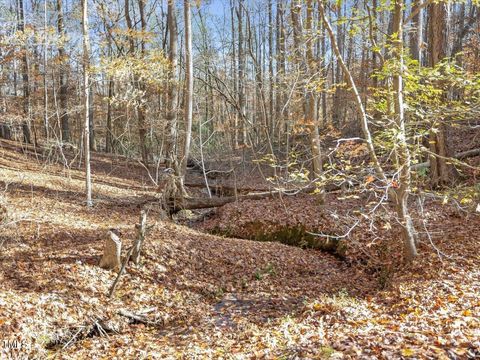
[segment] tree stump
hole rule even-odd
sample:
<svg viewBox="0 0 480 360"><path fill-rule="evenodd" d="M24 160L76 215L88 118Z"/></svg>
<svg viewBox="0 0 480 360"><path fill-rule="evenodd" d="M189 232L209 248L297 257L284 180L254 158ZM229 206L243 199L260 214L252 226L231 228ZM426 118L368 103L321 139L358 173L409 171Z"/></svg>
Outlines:
<svg viewBox="0 0 480 360"><path fill-rule="evenodd" d="M104 252L99 264L99 266L105 269L110 270L119 271L121 266L121 251L122 243L118 235L112 231L112 230L108 231L104 246Z"/></svg>

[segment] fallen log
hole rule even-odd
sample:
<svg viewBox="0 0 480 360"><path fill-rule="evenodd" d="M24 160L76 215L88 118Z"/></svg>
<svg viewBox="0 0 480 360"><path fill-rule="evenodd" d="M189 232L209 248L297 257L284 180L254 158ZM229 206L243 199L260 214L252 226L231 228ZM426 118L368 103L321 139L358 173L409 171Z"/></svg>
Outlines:
<svg viewBox="0 0 480 360"><path fill-rule="evenodd" d="M478 149L473 149L463 152L455 154L452 158L458 160L463 160L471 157L480 156L480 148L476 148ZM415 164L411 166L411 170L416 170L428 167L430 166L430 161L426 161L426 162Z"/></svg>
<svg viewBox="0 0 480 360"><path fill-rule="evenodd" d="M175 199L169 202L169 207L173 213L183 210L190 210L220 207L232 202L246 200L259 200L273 197L278 195L289 196L295 195L300 192L309 191L307 190L314 191L314 187L306 189L299 190L292 192L282 190L262 192L235 196L204 198L191 198Z"/></svg>
<svg viewBox="0 0 480 360"><path fill-rule="evenodd" d="M133 313L129 311L122 309L118 311L118 314L129 319L132 323L138 323L143 324L147 326L160 328L164 327L165 323L164 319L162 319L150 320L146 315L145 317L144 313L140 314Z"/></svg>
<svg viewBox="0 0 480 360"><path fill-rule="evenodd" d="M277 192L266 192L250 194L242 195L236 197L234 196L219 197L205 198L187 198L177 201L173 207L173 211L178 211L186 209L190 210L216 207L220 207L232 202L240 200L258 200L267 198L272 197L279 194L278 190Z"/></svg>
<svg viewBox="0 0 480 360"><path fill-rule="evenodd" d="M264 192L269 191L270 187L268 185L256 187L241 187L233 185L219 183L215 182L209 183L209 187L212 193L218 196L233 196L234 193L241 194L246 194L254 192ZM190 188L205 188L205 182L200 183L196 182L188 182L184 185Z"/></svg>
<svg viewBox="0 0 480 360"><path fill-rule="evenodd" d="M455 157L456 159L461 160L472 157L476 156L480 156L480 148L476 148L478 149L472 149L464 152L458 153Z"/></svg>

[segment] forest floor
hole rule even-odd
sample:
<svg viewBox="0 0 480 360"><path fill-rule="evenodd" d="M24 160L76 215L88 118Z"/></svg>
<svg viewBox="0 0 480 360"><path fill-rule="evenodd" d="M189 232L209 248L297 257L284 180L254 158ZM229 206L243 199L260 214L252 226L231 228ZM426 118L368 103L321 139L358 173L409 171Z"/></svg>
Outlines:
<svg viewBox="0 0 480 360"><path fill-rule="evenodd" d="M93 160L94 208L86 209L84 199L84 178L81 169L70 169L23 152L11 142L2 141L0 151L0 178L9 215L0 235L0 358L119 359L181 358L268 359L315 358L414 358L463 359L480 357L480 217L478 213L460 213L435 201L428 201L422 215L431 237L423 236L418 259L408 266L371 268L368 262L347 261L325 252L280 244L216 236L205 233L205 226L219 227L226 223L242 228L245 217L307 223L328 207L330 225L356 203L332 194L322 206L302 197L281 200L262 200L231 204L196 229L170 222L160 221L154 208L148 215L149 224L154 225L147 237L141 265L129 265L112 299L106 296L116 274L98 267L107 230L116 227L127 244L132 244L140 210L134 200L155 196L155 187L150 185L140 166L95 153ZM362 224L352 232L352 238L369 250L378 244ZM141 314L151 320L149 324L131 323L120 311ZM394 232L385 226L378 234L398 243ZM88 331L95 324L114 331ZM326 225L320 221L314 228Z"/></svg>

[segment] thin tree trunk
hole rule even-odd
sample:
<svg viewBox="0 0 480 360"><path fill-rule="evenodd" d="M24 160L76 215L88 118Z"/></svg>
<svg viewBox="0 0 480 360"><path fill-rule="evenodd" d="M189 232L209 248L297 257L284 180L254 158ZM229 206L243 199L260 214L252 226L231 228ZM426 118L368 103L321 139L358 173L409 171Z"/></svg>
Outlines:
<svg viewBox="0 0 480 360"><path fill-rule="evenodd" d="M292 8L291 12L295 46L295 61L299 64L299 68L302 73L301 76L308 79L314 74L315 61L313 56L312 41L310 38L305 42L300 16L301 12L301 3L297 0L292 1ZM305 122L309 130L310 144L312 155L313 179L318 178L322 172L322 164L320 142L318 124L315 114L316 105L313 90L308 88L308 80L304 80L302 92L305 94L304 112ZM311 36L312 29L313 5L311 0L307 0L307 16L306 23L307 37ZM306 51L302 50L306 47Z"/></svg>
<svg viewBox="0 0 480 360"><path fill-rule="evenodd" d="M421 67L423 63L422 53L423 33L423 17L422 0L414 0L411 11L415 14L412 19L412 26L413 28L410 33L410 51L412 58L418 61Z"/></svg>
<svg viewBox="0 0 480 360"><path fill-rule="evenodd" d="M306 88L307 96L306 101L308 115L307 120L310 125L310 140L311 146L314 177L319 178L323 172L322 157L319 130L319 124L317 112L317 99L315 91L307 85L307 90ZM312 0L307 0L307 16L306 20L307 40L306 56L307 74L308 78L313 78L317 72L315 59L313 53L313 36L314 38L313 29L313 4Z"/></svg>
<svg viewBox="0 0 480 360"><path fill-rule="evenodd" d="M333 124L339 128L342 124L342 117L344 105L344 98L343 94L344 92L341 87L337 86L333 95L332 120ZM341 21L339 21L337 27L336 41L340 56L344 59L345 35L345 24ZM337 64L335 71L334 83L338 85L342 82L342 66ZM338 5L338 13L337 18L340 19L346 15L342 13L342 4L341 2L339 7Z"/></svg>
<svg viewBox="0 0 480 360"><path fill-rule="evenodd" d="M408 211L408 197L410 190L410 153L406 138L403 92L403 73L404 69L403 58L403 0L396 0L395 5L393 23L393 33L397 35L394 39L394 45L397 68L394 72L393 81L393 85L395 93L394 105L395 111L395 121L398 133L398 145L396 152L399 168L399 185L396 191L396 206L398 219L402 227L404 244L405 260L410 261L417 256L416 243L416 236L412 221Z"/></svg>
<svg viewBox="0 0 480 360"><path fill-rule="evenodd" d="M178 166L176 153L177 123L177 88L176 84L177 64L177 42L178 38L177 29L177 25L174 0L169 0L168 5L167 12L169 36L169 61L170 65L168 89L167 118L167 122L166 131L167 135L166 142L166 146L167 167L172 169L177 172L178 170Z"/></svg>
<svg viewBox="0 0 480 360"><path fill-rule="evenodd" d="M114 82L113 78L109 78L108 81L108 98L107 105L106 134L106 147L105 152L110 153L114 151L113 131L112 120L112 110L111 99L113 98L114 94Z"/></svg>
<svg viewBox="0 0 480 360"><path fill-rule="evenodd" d="M327 55L326 46L326 31L325 26L322 26L321 45L321 69L322 77L325 83L323 89L321 96L322 120L322 124L325 125L327 121L327 88L328 84L327 83L328 71L326 63L326 53ZM321 23L321 19L319 19L319 23Z"/></svg>
<svg viewBox="0 0 480 360"><path fill-rule="evenodd" d="M238 100L238 85L237 74L238 76L237 67L237 47L235 41L236 40L235 33L236 35L235 26L235 19L234 15L235 9L235 5L234 0L230 0L231 25L232 39L232 67L231 71L233 74L233 96L236 104ZM239 144L239 136L238 132L239 128L238 123L239 116L237 111L235 109L234 113L233 124L234 129L233 140L233 147L237 148Z"/></svg>
<svg viewBox="0 0 480 360"><path fill-rule="evenodd" d="M63 17L62 0L57 0L57 29L58 33L61 38L58 48L58 55L60 60L59 69L59 80L60 84L59 93L59 110L60 114L61 136L62 142L69 142L70 140L69 118L68 113L68 89L66 69L66 56L63 44L66 38L63 22Z"/></svg>
<svg viewBox="0 0 480 360"><path fill-rule="evenodd" d="M48 113L48 99L47 76L47 58L48 46L47 25L48 27L47 18L47 0L44 0L44 36L43 69L43 74L44 96L44 127L45 135L47 142L49 139L49 134Z"/></svg>
<svg viewBox="0 0 480 360"><path fill-rule="evenodd" d="M277 63L277 91L276 112L279 134L279 143L283 132L287 133L288 124L286 115L288 112L286 101L287 102L285 91L286 59L286 43L285 18L285 5L283 0L280 0L277 4L277 54L278 58Z"/></svg>
<svg viewBox="0 0 480 360"><path fill-rule="evenodd" d="M336 39L331 26L325 15L325 10L322 0L319 3L319 10L321 14L323 22L329 35L332 48L339 64L341 66L347 81L354 95L355 101L361 121L361 125L370 158L375 170L377 177L385 183L387 183L387 178L380 164L374 147L373 140L369 127L367 115L355 82L352 75L349 70L344 61L339 48L337 44Z"/></svg>
<svg viewBox="0 0 480 360"><path fill-rule="evenodd" d="M24 118L22 122L23 140L27 143L31 144L30 121L30 93L29 70L27 53L28 51L27 44L25 44L22 53L22 71L23 93L23 114ZM24 6L23 0L18 0L18 12L19 18L18 25L18 29L21 33L25 31L25 27Z"/></svg>
<svg viewBox="0 0 480 360"><path fill-rule="evenodd" d="M193 72L192 49L192 37L190 0L184 0L184 10L185 32L185 91L184 110L185 134L185 138L182 161L181 162L181 167L182 185L186 176L187 161L190 150L192 128L193 112Z"/></svg>
<svg viewBox="0 0 480 360"><path fill-rule="evenodd" d="M148 167L148 152L146 142L146 129L145 120L144 109L142 104L135 106L135 113L137 118L139 141L140 150L143 164ZM130 14L130 0L125 0L124 6L125 10L125 18L127 27L131 33L135 30L134 26L133 26ZM134 34L130 33L128 39L129 37L129 50L130 56L135 57L135 49ZM142 31L146 31L145 30L146 25L144 16L143 1L139 0L139 4L141 20ZM133 80L133 87L136 88L141 89L141 84L139 84L138 76L134 73ZM141 40L142 46L141 52L143 57L144 53L144 49L143 40Z"/></svg>
<svg viewBox="0 0 480 360"><path fill-rule="evenodd" d="M372 44L374 46L376 46L377 42L377 34L378 30L377 23L377 0L373 0L372 5L372 17L370 20L371 23L370 28ZM375 73L377 69L377 62L378 50L373 49L375 50L372 50L372 73ZM373 87L376 88L378 87L378 80L376 76L373 76L372 79Z"/></svg>
<svg viewBox="0 0 480 360"><path fill-rule="evenodd" d="M238 27L238 90L240 113L240 117L242 121L242 140L243 144L247 144L247 133L246 110L245 80L245 54L243 17L244 7L244 0L239 0L238 11L237 9Z"/></svg>
<svg viewBox="0 0 480 360"><path fill-rule="evenodd" d="M90 85L89 83L89 106L88 110L89 126L89 146L91 151L96 151L95 129L94 122L94 88L91 83Z"/></svg>
<svg viewBox="0 0 480 360"><path fill-rule="evenodd" d="M144 107L141 103L137 108L138 124L138 130L141 152L142 160L145 166L148 166L149 158L149 153L147 145L147 126L145 116L145 111ZM142 60L145 56L145 42L143 36L145 36L146 30L145 8L145 0L138 0L139 8L140 18L142 34L140 41L141 47L141 52ZM138 86L141 90L145 90L143 83L139 83Z"/></svg>
<svg viewBox="0 0 480 360"><path fill-rule="evenodd" d="M274 54L273 35L273 25L272 0L268 0L268 38L269 56L268 60L269 78L269 110L270 120L269 127L268 131L272 134L274 130L274 112L275 106L274 101L274 60L275 52Z"/></svg>
<svg viewBox="0 0 480 360"><path fill-rule="evenodd" d="M85 118L84 149L85 155L86 177L86 199L87 207L91 207L93 205L92 198L92 190L90 162L90 118L89 114L90 104L90 94L89 90L90 86L89 79L89 62L90 46L88 22L88 0L82 0L82 19L83 41L83 50L84 90L84 110Z"/></svg>

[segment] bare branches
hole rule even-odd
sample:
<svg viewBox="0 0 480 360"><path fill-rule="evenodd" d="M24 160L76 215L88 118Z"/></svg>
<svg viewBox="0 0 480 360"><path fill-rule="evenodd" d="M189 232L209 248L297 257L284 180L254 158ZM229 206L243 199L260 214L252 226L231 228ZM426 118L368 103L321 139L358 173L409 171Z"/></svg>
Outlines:
<svg viewBox="0 0 480 360"><path fill-rule="evenodd" d="M322 0L319 3L319 8L322 19L330 38L331 44L338 62L344 72L347 81L354 95L356 105L361 121L361 125L362 129L372 162L378 177L386 182L386 176L380 164L374 147L371 133L369 128L367 115L359 92L355 82L351 73L344 61L340 51L338 47L336 39L331 26L325 15L325 9Z"/></svg>

